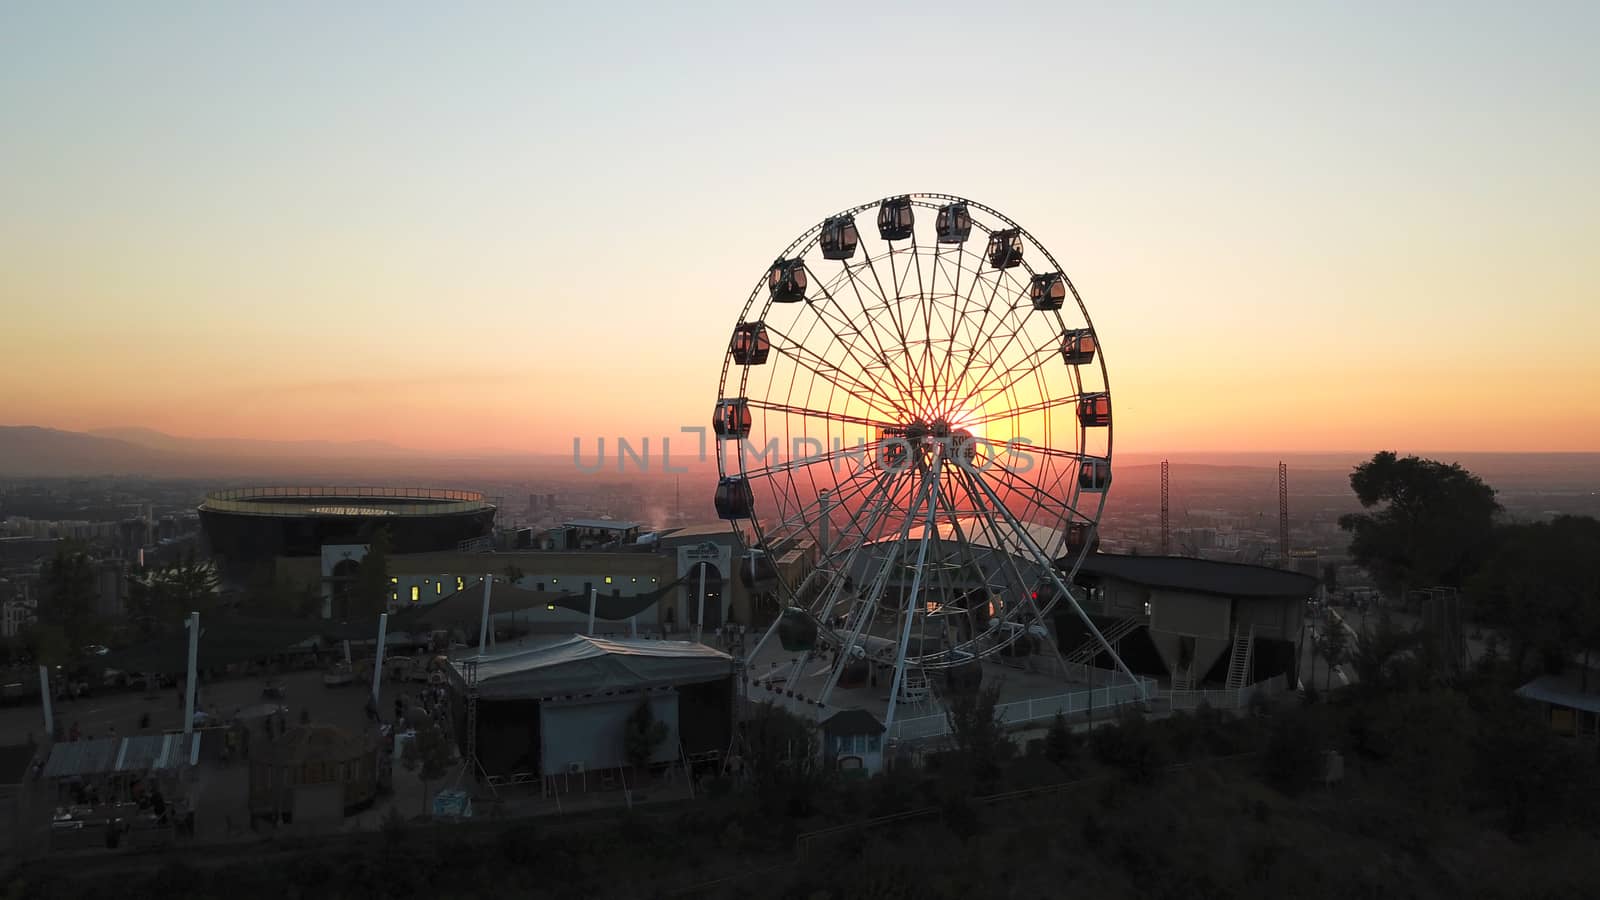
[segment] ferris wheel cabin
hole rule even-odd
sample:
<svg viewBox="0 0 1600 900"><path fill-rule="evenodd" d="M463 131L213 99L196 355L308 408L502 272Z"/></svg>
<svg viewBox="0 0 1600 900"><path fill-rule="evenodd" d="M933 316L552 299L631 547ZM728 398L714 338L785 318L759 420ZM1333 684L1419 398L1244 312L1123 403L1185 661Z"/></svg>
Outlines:
<svg viewBox="0 0 1600 900"><path fill-rule="evenodd" d="M714 503L719 518L730 521L751 518L753 507L753 492L747 479L741 476L721 478L714 494Z"/></svg>
<svg viewBox="0 0 1600 900"><path fill-rule="evenodd" d="M824 259L833 260L848 260L854 257L859 241L859 234L853 216L841 215L827 218L822 225L819 242Z"/></svg>
<svg viewBox="0 0 1600 900"><path fill-rule="evenodd" d="M1046 311L1062 309L1066 293L1065 281L1060 273L1050 272L1034 275L1030 284L1030 299L1035 310Z"/></svg>
<svg viewBox="0 0 1600 900"><path fill-rule="evenodd" d="M713 430L718 439L743 439L749 436L752 426L752 418L747 399L742 397L718 400L713 417Z"/></svg>
<svg viewBox="0 0 1600 900"><path fill-rule="evenodd" d="M769 271L769 291L774 302L783 303L801 302L805 300L807 285L807 276L804 260L800 258L786 260L780 259L775 262Z"/></svg>
<svg viewBox="0 0 1600 900"><path fill-rule="evenodd" d="M1002 229L991 233L986 253L987 258L995 269L1004 269L1014 267L1022 263L1024 247L1020 232L1016 229Z"/></svg>
<svg viewBox="0 0 1600 900"><path fill-rule="evenodd" d="M1077 413L1080 423L1085 427L1108 427L1111 423L1111 403L1110 394L1103 392L1082 394L1078 402Z"/></svg>
<svg viewBox="0 0 1600 900"><path fill-rule="evenodd" d="M880 204L878 215L878 228L881 238L887 241L902 240L912 237L914 229L914 215L910 199L907 195L885 199Z"/></svg>
<svg viewBox="0 0 1600 900"><path fill-rule="evenodd" d="M740 323L735 329L730 344L730 352L736 364L758 366L766 363L770 350L770 340L763 322Z"/></svg>
<svg viewBox="0 0 1600 900"><path fill-rule="evenodd" d="M1074 366L1087 365L1093 362L1096 351L1096 343L1094 333L1088 329L1070 329L1063 332L1062 355L1066 364Z"/></svg>
<svg viewBox="0 0 1600 900"><path fill-rule="evenodd" d="M1109 460L1097 458L1090 458L1082 461L1079 468L1078 479L1080 491L1094 493L1108 491L1111 480L1111 468Z"/></svg>
<svg viewBox="0 0 1600 900"><path fill-rule="evenodd" d="M972 226L972 218L965 203L952 203L939 209L936 220L936 233L938 243L962 244L969 238Z"/></svg>

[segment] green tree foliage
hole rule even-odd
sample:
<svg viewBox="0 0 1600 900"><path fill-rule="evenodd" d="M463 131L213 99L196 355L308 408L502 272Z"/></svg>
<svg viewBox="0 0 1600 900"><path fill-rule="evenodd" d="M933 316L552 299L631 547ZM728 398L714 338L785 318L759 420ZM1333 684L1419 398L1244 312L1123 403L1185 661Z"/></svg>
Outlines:
<svg viewBox="0 0 1600 900"><path fill-rule="evenodd" d="M1495 514L1500 510L1492 488L1458 464L1446 464L1413 456L1401 458L1391 451L1383 451L1354 469L1349 480L1365 512L1341 516L1340 527L1352 534L1350 553L1388 595L1402 598L1408 589L1436 585L1461 586L1491 542Z"/></svg>
<svg viewBox="0 0 1600 900"><path fill-rule="evenodd" d="M430 719L416 728L414 737L406 742L401 757L402 765L409 771L416 773L422 783L423 814L427 815L429 807L429 784L445 776L454 760L455 749L453 743L436 721Z"/></svg>
<svg viewBox="0 0 1600 900"><path fill-rule="evenodd" d="M656 720L650 706L649 700L645 697L625 719L623 734L624 755L630 765L636 770L642 769L649 764L651 756L668 735L667 725Z"/></svg>
<svg viewBox="0 0 1600 900"><path fill-rule="evenodd" d="M41 571L41 601L38 612L39 622L59 628L73 652L88 644L96 642L103 630L95 611L96 576L88 554L79 546L63 544L52 559L46 561Z"/></svg>
<svg viewBox="0 0 1600 900"><path fill-rule="evenodd" d="M218 604L218 579L215 569L209 562L198 559L192 550L179 561L137 571L130 576L128 606L131 618L145 634L179 627L190 613L197 611L205 615L214 611Z"/></svg>
<svg viewBox="0 0 1600 900"><path fill-rule="evenodd" d="M71 658L74 652L66 631L60 626L44 622L33 622L22 631L20 636L22 647L35 664L51 666L64 664Z"/></svg>
<svg viewBox="0 0 1600 900"><path fill-rule="evenodd" d="M1330 615L1318 633L1316 641L1316 652L1324 659L1326 668L1325 681L1325 689L1331 689L1333 669L1344 662L1348 652L1348 636L1343 624L1336 621Z"/></svg>
<svg viewBox="0 0 1600 900"><path fill-rule="evenodd" d="M381 528L372 536L366 555L362 558L351 594L351 600L348 611L350 615L377 615L387 611L389 599L392 590L388 568L388 557L392 547L389 533L386 528Z"/></svg>
<svg viewBox="0 0 1600 900"><path fill-rule="evenodd" d="M1561 516L1549 522L1507 525L1498 530L1495 550L1469 586L1469 594L1480 617L1507 638L1518 672L1530 654L1537 658L1546 671L1559 672L1578 654L1591 654L1600 648L1600 521L1590 517ZM1581 673L1587 678L1587 664Z"/></svg>
<svg viewBox="0 0 1600 900"><path fill-rule="evenodd" d="M985 789L992 787L998 778L1002 764L1014 755L1015 745L1006 734L998 713L999 685L987 685L976 691L961 691L947 698L946 715L953 752L952 757L958 772L973 779L977 787Z"/></svg>
<svg viewBox="0 0 1600 900"><path fill-rule="evenodd" d="M273 566L264 566L256 572L250 581L240 606L241 610L251 615L272 618L307 618L321 616L322 598L317 585L298 582L281 574Z"/></svg>
<svg viewBox="0 0 1600 900"><path fill-rule="evenodd" d="M1070 727L1064 715L1058 712L1053 718L1044 738L1044 754L1052 763L1065 768L1077 759L1082 749L1082 740Z"/></svg>
<svg viewBox="0 0 1600 900"><path fill-rule="evenodd" d="M744 758L754 792L762 807L769 812L797 816L809 815L812 810L815 794L823 781L823 773L819 762L818 741L813 724L771 703L759 705L753 716L742 724L746 752Z"/></svg>
<svg viewBox="0 0 1600 900"><path fill-rule="evenodd" d="M1322 773L1323 761L1319 738L1308 716L1284 715L1274 721L1261 757L1262 773L1266 780L1281 791L1292 796L1311 786Z"/></svg>

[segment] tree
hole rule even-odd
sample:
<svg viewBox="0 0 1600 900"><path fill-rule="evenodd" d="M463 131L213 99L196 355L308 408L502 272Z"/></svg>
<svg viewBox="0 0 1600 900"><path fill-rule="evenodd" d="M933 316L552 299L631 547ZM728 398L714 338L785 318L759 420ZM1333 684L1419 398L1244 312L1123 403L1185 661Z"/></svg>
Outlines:
<svg viewBox="0 0 1600 900"><path fill-rule="evenodd" d="M360 563L352 593L349 615L377 615L386 611L392 589L388 569L388 556L391 549L391 540L387 528L379 528L372 537L366 554Z"/></svg>
<svg viewBox="0 0 1600 900"><path fill-rule="evenodd" d="M1578 654L1584 654L1583 677L1587 679L1588 659L1600 645L1600 520L1588 517L1560 516L1549 522L1506 525L1497 530L1496 548L1467 590L1483 620L1496 626L1510 642L1513 663L1519 674L1529 653L1536 654L1545 670L1559 673Z"/></svg>
<svg viewBox="0 0 1600 900"><path fill-rule="evenodd" d="M21 633L21 643L36 665L54 666L64 664L72 657L72 649L67 634L60 626L43 622L35 622L28 625Z"/></svg>
<svg viewBox="0 0 1600 900"><path fill-rule="evenodd" d="M666 724L656 720L646 696L629 715L624 724L623 736L624 754L629 764L637 771L646 767L657 747L666 739L668 732Z"/></svg>
<svg viewBox="0 0 1600 900"><path fill-rule="evenodd" d="M823 779L814 724L770 703L759 704L752 717L741 724L745 744L744 763L759 802L770 812L799 816L810 815L816 789Z"/></svg>
<svg viewBox="0 0 1600 900"><path fill-rule="evenodd" d="M1077 734L1071 730L1064 715L1058 712L1053 718L1044 738L1044 754L1052 762L1060 766L1064 766L1076 759L1081 748L1081 740Z"/></svg>
<svg viewBox="0 0 1600 900"><path fill-rule="evenodd" d="M1410 588L1434 585L1461 586L1491 542L1495 515L1500 509L1493 489L1458 464L1446 464L1413 456L1399 458L1393 451L1383 451L1354 469L1349 480L1363 508L1373 511L1341 516L1339 526L1352 534L1350 553L1388 595L1403 598Z"/></svg>
<svg viewBox="0 0 1600 900"><path fill-rule="evenodd" d="M407 770L417 773L422 783L423 816L428 815L429 783L445 776L454 760L455 747L436 721L431 719L416 727L414 737L408 739L402 752L402 763Z"/></svg>
<svg viewBox="0 0 1600 900"><path fill-rule="evenodd" d="M217 606L219 581L215 568L208 562L199 560L191 549L182 559L172 563L139 571L129 577L129 612L146 634L159 629L162 625L175 626L192 612L211 613Z"/></svg>
<svg viewBox="0 0 1600 900"><path fill-rule="evenodd" d="M102 631L95 610L96 578L89 556L79 546L64 544L58 550L55 557L45 562L41 572L41 602L37 613L41 623L58 627L73 651L94 642Z"/></svg>
<svg viewBox="0 0 1600 900"><path fill-rule="evenodd" d="M990 685L973 692L959 692L948 698L946 716L955 757L961 767L981 785L991 785L998 777L1001 765L1014 753L1015 746L1004 730L998 711L999 685Z"/></svg>
<svg viewBox="0 0 1600 900"><path fill-rule="evenodd" d="M1347 635L1343 624L1336 621L1330 616L1317 637L1316 644L1317 653L1324 659L1326 667L1325 689L1331 689L1332 670L1345 660L1348 649Z"/></svg>

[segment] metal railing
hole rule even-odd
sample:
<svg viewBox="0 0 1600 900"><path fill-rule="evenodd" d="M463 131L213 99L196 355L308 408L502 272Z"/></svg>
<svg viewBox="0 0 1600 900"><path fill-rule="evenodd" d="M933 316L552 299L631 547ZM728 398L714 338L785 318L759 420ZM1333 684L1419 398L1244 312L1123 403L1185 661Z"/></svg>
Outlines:
<svg viewBox="0 0 1600 900"><path fill-rule="evenodd" d="M1161 693L1169 702L1171 710L1188 710L1207 705L1215 709L1234 709L1245 708L1257 693L1268 699L1288 691L1287 676L1278 676L1268 680L1236 689L1169 690Z"/></svg>
<svg viewBox="0 0 1600 900"><path fill-rule="evenodd" d="M1033 698L996 705L996 716L1002 726L1013 727L1036 721L1051 719L1058 713L1069 716L1094 710L1109 709L1140 701L1147 691L1153 697L1157 691L1155 679L1141 677L1138 683L1126 683L1066 693L1049 697ZM942 715L901 719L894 725L892 737L902 741L918 740L942 736L949 731L948 718Z"/></svg>
<svg viewBox="0 0 1600 900"><path fill-rule="evenodd" d="M209 492L201 505L200 510L248 515L278 516L289 515L356 515L413 516L454 514L479 511L490 506L481 492L451 489L374 487L301 487L249 487ZM367 505L356 503L327 503L320 500L342 501L363 500L399 500L408 502Z"/></svg>

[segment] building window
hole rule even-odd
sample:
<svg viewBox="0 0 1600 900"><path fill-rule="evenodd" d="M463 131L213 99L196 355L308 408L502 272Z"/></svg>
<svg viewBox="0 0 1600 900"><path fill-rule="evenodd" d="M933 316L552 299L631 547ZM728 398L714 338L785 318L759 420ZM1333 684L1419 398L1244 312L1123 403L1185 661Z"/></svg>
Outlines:
<svg viewBox="0 0 1600 900"><path fill-rule="evenodd" d="M613 583L613 578L610 576L605 576L604 583L609 585Z"/></svg>
<svg viewBox="0 0 1600 900"><path fill-rule="evenodd" d="M398 577L391 577L390 580L391 584L396 584L396 586L399 582Z"/></svg>
<svg viewBox="0 0 1600 900"><path fill-rule="evenodd" d="M436 595L442 595L442 587L443 581L435 583Z"/></svg>
<svg viewBox="0 0 1600 900"><path fill-rule="evenodd" d="M457 592L463 591L465 590L464 577L458 576L456 580L457 582Z"/></svg>
<svg viewBox="0 0 1600 900"><path fill-rule="evenodd" d="M420 601L420 587L415 585L411 586L411 602L415 603Z"/></svg>
<svg viewBox="0 0 1600 900"><path fill-rule="evenodd" d="M398 601L399 596L398 591L392 591L390 597L391 601Z"/></svg>
<svg viewBox="0 0 1600 900"><path fill-rule="evenodd" d="M554 611L556 607L555 606L554 604L547 604L547 610L550 611Z"/></svg>

